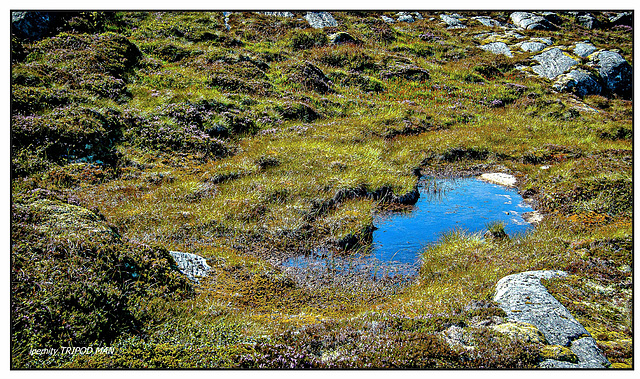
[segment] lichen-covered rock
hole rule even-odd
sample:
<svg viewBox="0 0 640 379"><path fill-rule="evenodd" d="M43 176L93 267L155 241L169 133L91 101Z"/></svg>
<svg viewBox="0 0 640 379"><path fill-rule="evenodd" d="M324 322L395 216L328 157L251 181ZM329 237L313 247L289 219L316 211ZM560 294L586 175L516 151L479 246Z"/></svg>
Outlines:
<svg viewBox="0 0 640 379"><path fill-rule="evenodd" d="M174 259L179 269L191 280L195 282L199 282L199 277L207 276L211 268L206 262L206 259L198 255L194 254L175 251L168 251Z"/></svg>
<svg viewBox="0 0 640 379"><path fill-rule="evenodd" d="M630 98L632 90L632 69L628 62L617 52L609 51L602 51L591 54L589 65L597 69L603 81L605 89L608 93L618 95L624 98Z"/></svg>
<svg viewBox="0 0 640 379"><path fill-rule="evenodd" d="M547 344L547 341L543 333L533 325L528 323L514 322L508 322L497 325L491 326L494 331L510 336L512 338L522 342Z"/></svg>
<svg viewBox="0 0 640 379"><path fill-rule="evenodd" d="M396 22L395 19L392 18L385 15L382 15L381 18L384 22L389 23L394 23Z"/></svg>
<svg viewBox="0 0 640 379"><path fill-rule="evenodd" d="M503 42L493 42L488 44L480 46L480 48L484 50L489 51L495 54L501 54L509 57L513 57L513 55L509 47Z"/></svg>
<svg viewBox="0 0 640 379"><path fill-rule="evenodd" d="M476 17L472 17L472 19L476 20L482 24L483 25L489 27L499 27L503 25L499 22L487 16L478 16Z"/></svg>
<svg viewBox="0 0 640 379"><path fill-rule="evenodd" d="M447 29L459 29L466 28L466 26L462 21L462 16L455 14L450 15L442 14L441 16L440 14L440 19L447 25Z"/></svg>
<svg viewBox="0 0 640 379"><path fill-rule="evenodd" d="M400 12L398 13L397 14L397 21L400 22L406 22L411 23L415 21L412 15L407 12Z"/></svg>
<svg viewBox="0 0 640 379"><path fill-rule="evenodd" d="M577 43L573 50L574 54L584 58L588 56L592 53L596 51L597 49L596 47L589 43L584 43L580 42L582 43Z"/></svg>
<svg viewBox="0 0 640 379"><path fill-rule="evenodd" d="M575 69L566 74L559 75L553 86L554 89L560 92L571 92L580 97L583 97L589 95L599 95L602 91L602 86L600 85L598 77L592 73L582 69Z"/></svg>
<svg viewBox="0 0 640 379"><path fill-rule="evenodd" d="M347 43L358 43L358 41L348 33L346 32L339 32L329 35L328 38L330 43L335 45Z"/></svg>
<svg viewBox="0 0 640 379"><path fill-rule="evenodd" d="M558 76L579 63L578 61L570 57L559 48L551 48L532 58L541 64L532 67L532 70L539 75L549 79L554 79Z"/></svg>
<svg viewBox="0 0 640 379"><path fill-rule="evenodd" d="M596 18L596 17L589 13L584 13L586 14L578 14L576 17L576 23L581 26L587 29L595 29L600 27L600 23Z"/></svg>
<svg viewBox="0 0 640 379"><path fill-rule="evenodd" d="M505 312L509 321L529 323L538 328L544 335L549 344L567 347L579 358L577 364L549 359L542 362L541 367L571 368L576 367L602 368L608 366L609 362L602 354L586 329L570 314L568 310L551 295L541 283L540 280L566 276L564 271L530 271L503 277L497 284L494 299Z"/></svg>
<svg viewBox="0 0 640 379"><path fill-rule="evenodd" d="M621 12L610 17L609 20L609 25L612 26L617 26L621 25L632 26L633 24L633 16L631 12Z"/></svg>
<svg viewBox="0 0 640 379"><path fill-rule="evenodd" d="M519 44L520 49L526 52L539 52L546 48L548 45L544 43L536 41L527 41Z"/></svg>
<svg viewBox="0 0 640 379"><path fill-rule="evenodd" d="M53 22L53 16L47 12L34 12L30 11L26 12L19 12L11 12L11 25L12 31L21 37L31 39L36 39L45 35L50 29Z"/></svg>
<svg viewBox="0 0 640 379"><path fill-rule="evenodd" d="M319 29L326 27L334 27L338 26L338 22L335 19L330 13L326 12L306 12L305 18L311 27Z"/></svg>
<svg viewBox="0 0 640 379"><path fill-rule="evenodd" d="M511 20L517 27L528 30L554 30L556 29L553 25L549 20L542 16L527 12L513 12L510 16Z"/></svg>

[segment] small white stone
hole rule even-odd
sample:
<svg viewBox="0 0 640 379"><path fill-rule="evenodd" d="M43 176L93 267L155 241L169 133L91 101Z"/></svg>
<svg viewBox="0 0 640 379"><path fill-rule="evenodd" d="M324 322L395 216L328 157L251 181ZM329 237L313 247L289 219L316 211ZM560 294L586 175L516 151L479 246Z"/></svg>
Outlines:
<svg viewBox="0 0 640 379"><path fill-rule="evenodd" d="M540 169L542 170L546 170L550 168L550 166L548 165L543 165L545 166L541 166Z"/></svg>
<svg viewBox="0 0 640 379"><path fill-rule="evenodd" d="M504 186L511 187L515 186L516 180L515 176L509 174L501 173L486 173L479 176L479 179Z"/></svg>

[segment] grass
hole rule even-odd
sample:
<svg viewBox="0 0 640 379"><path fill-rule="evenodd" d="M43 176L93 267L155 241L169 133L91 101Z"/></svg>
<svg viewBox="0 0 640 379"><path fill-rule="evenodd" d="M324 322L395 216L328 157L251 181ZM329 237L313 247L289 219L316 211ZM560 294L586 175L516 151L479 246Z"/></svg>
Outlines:
<svg viewBox="0 0 640 379"><path fill-rule="evenodd" d="M309 29L304 21L248 13L230 15L231 32L226 30L221 12L118 12L104 16L82 12L60 33L38 41L12 40L12 50L21 51L12 63L12 272L18 283L13 283L12 366L17 367L245 368L268 367L364 368L532 368L540 358L542 346L515 341L484 326L503 314L491 301L494 284L505 275L535 269L563 269L573 274L568 280L548 282L548 287L592 333L613 364L631 366L629 311L632 226L632 101L552 92L548 82L515 69L530 56L498 57L476 47L487 29L479 25L456 31L442 28L436 13L410 24L387 24L376 14L336 13L342 28ZM319 271L287 270L279 264L286 259L323 248L345 257L370 243L376 212L407 206L422 174L456 176L495 170L515 173L520 190L546 217L530 234L508 238L488 238L453 230L423 252L419 274L407 282L386 278L376 280L355 271L342 275L331 267ZM97 288L83 307L59 306L78 325L76 336L64 334L63 319L48 318L51 334L21 320L42 313L28 303L35 287L55 277L60 284L48 287L35 299L44 303L76 291L73 275L60 275L78 264L96 264L87 282L108 283L104 294ZM569 45L586 37L601 48L618 48L631 64L631 40L625 29L584 31L563 15L565 26L556 43ZM192 289L171 266L166 250L186 251L204 256L212 268L211 277ZM47 357L31 362L26 352L47 342L117 347L115 355ZM142 278L114 278L109 262L114 259L144 267L161 258L167 261ZM85 233L104 229L115 233L101 249L76 242ZM444 342L451 326L464 328L473 350ZM327 35L346 31L359 43L331 45ZM108 303L130 293L131 299L100 319ZM107 330L101 325L115 314L128 322ZM157 289L183 286L184 296L165 296ZM64 211L42 214L48 200ZM522 31L528 37L546 37L550 32ZM493 17L506 22L509 13L491 12ZM606 296L614 290L623 294L618 301ZM489 227L495 237L501 234L498 224ZM56 230L51 224L78 227Z"/></svg>

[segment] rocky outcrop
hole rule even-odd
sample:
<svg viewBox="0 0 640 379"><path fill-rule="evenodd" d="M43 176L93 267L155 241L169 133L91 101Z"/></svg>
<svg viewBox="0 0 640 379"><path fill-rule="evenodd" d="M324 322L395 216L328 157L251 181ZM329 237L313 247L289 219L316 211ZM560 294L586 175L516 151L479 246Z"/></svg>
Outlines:
<svg viewBox="0 0 640 379"><path fill-rule="evenodd" d="M338 26L338 22L335 19L330 13L326 12L307 12L305 16L304 16L310 26L317 29L321 29L325 27L334 27Z"/></svg>
<svg viewBox="0 0 640 379"><path fill-rule="evenodd" d="M594 340L586 329L570 314L568 310L551 295L539 280L567 276L564 271L530 271L503 277L497 284L494 299L505 312L508 320L514 322L531 324L543 333L548 344L568 347L578 358L578 362L574 363L550 359L543 361L540 367L549 368L601 368L608 367L609 363L597 346Z"/></svg>
<svg viewBox="0 0 640 379"><path fill-rule="evenodd" d="M596 19L596 17L589 13L584 13L582 14L578 14L576 17L576 23L581 26L587 29L595 29L600 27L601 26L600 22Z"/></svg>
<svg viewBox="0 0 640 379"><path fill-rule="evenodd" d="M195 254L173 251L169 251L181 272L186 275L189 279L197 283L200 277L207 276L211 268L206 262L206 259Z"/></svg>
<svg viewBox="0 0 640 379"><path fill-rule="evenodd" d="M12 32L23 38L32 39L37 39L46 35L50 30L55 21L56 15L45 12L19 12L11 12L11 24Z"/></svg>
<svg viewBox="0 0 640 379"><path fill-rule="evenodd" d="M480 46L480 48L484 50L489 51L495 54L501 54L509 57L513 57L513 55L510 49L506 43L502 42L493 42L488 44Z"/></svg>
<svg viewBox="0 0 640 379"><path fill-rule="evenodd" d="M618 95L624 98L630 98L632 90L632 69L628 62L617 52L609 51L600 51L589 56L590 60L589 65L597 69L602 79L604 85L604 89L610 94Z"/></svg>
<svg viewBox="0 0 640 379"><path fill-rule="evenodd" d="M550 48L542 53L533 57L533 59L539 63L539 65L533 66L532 70L539 75L549 79L554 79L572 67L578 64L579 62L569 56L559 48Z"/></svg>
<svg viewBox="0 0 640 379"><path fill-rule="evenodd" d="M510 17L513 23L518 27L522 29L531 30L555 30L556 28L548 19L542 16L527 12L515 12L510 15Z"/></svg>

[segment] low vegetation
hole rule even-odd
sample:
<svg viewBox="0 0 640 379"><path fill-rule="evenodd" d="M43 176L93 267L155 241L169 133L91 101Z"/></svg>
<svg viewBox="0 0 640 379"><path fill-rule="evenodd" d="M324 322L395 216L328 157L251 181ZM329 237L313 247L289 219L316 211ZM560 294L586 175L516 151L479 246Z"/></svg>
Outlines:
<svg viewBox="0 0 640 379"><path fill-rule="evenodd" d="M487 327L505 315L492 300L494 285L503 276L527 270L561 269L572 275L545 285L591 333L614 367L632 367L633 102L622 98L555 93L549 81L518 69L530 55L498 56L478 48L478 35L488 30L478 22L465 29L445 29L437 13L421 12L424 18L411 23L385 23L380 12L333 12L340 26L313 30L304 19L245 12L66 12L55 17L54 30L36 39L13 34L11 73L11 241L11 365L15 368L534 368L543 358L543 344L510 338ZM517 175L520 194L533 200L545 219L526 235L507 237L502 224L490 223L487 236L448 230L438 242L424 250L418 275L407 278L389 276L372 279L368 273L331 270L289 270L281 264L287 259L325 250L346 257L370 244L375 213L409 207L421 175L457 176L490 171L508 171ZM567 25L561 32L518 30L528 37L550 37L563 46L588 38L601 49L617 49L632 64L632 32L624 28L589 30ZM204 256L213 270L196 285L182 276L169 252L175 250ZM33 349L62 347L114 347L113 354L73 355L33 354ZM352 42L336 44L330 36L345 31ZM509 12L485 12L506 23ZM451 341L456 327L464 331L462 340ZM566 25L575 23L571 15L560 14Z"/></svg>

